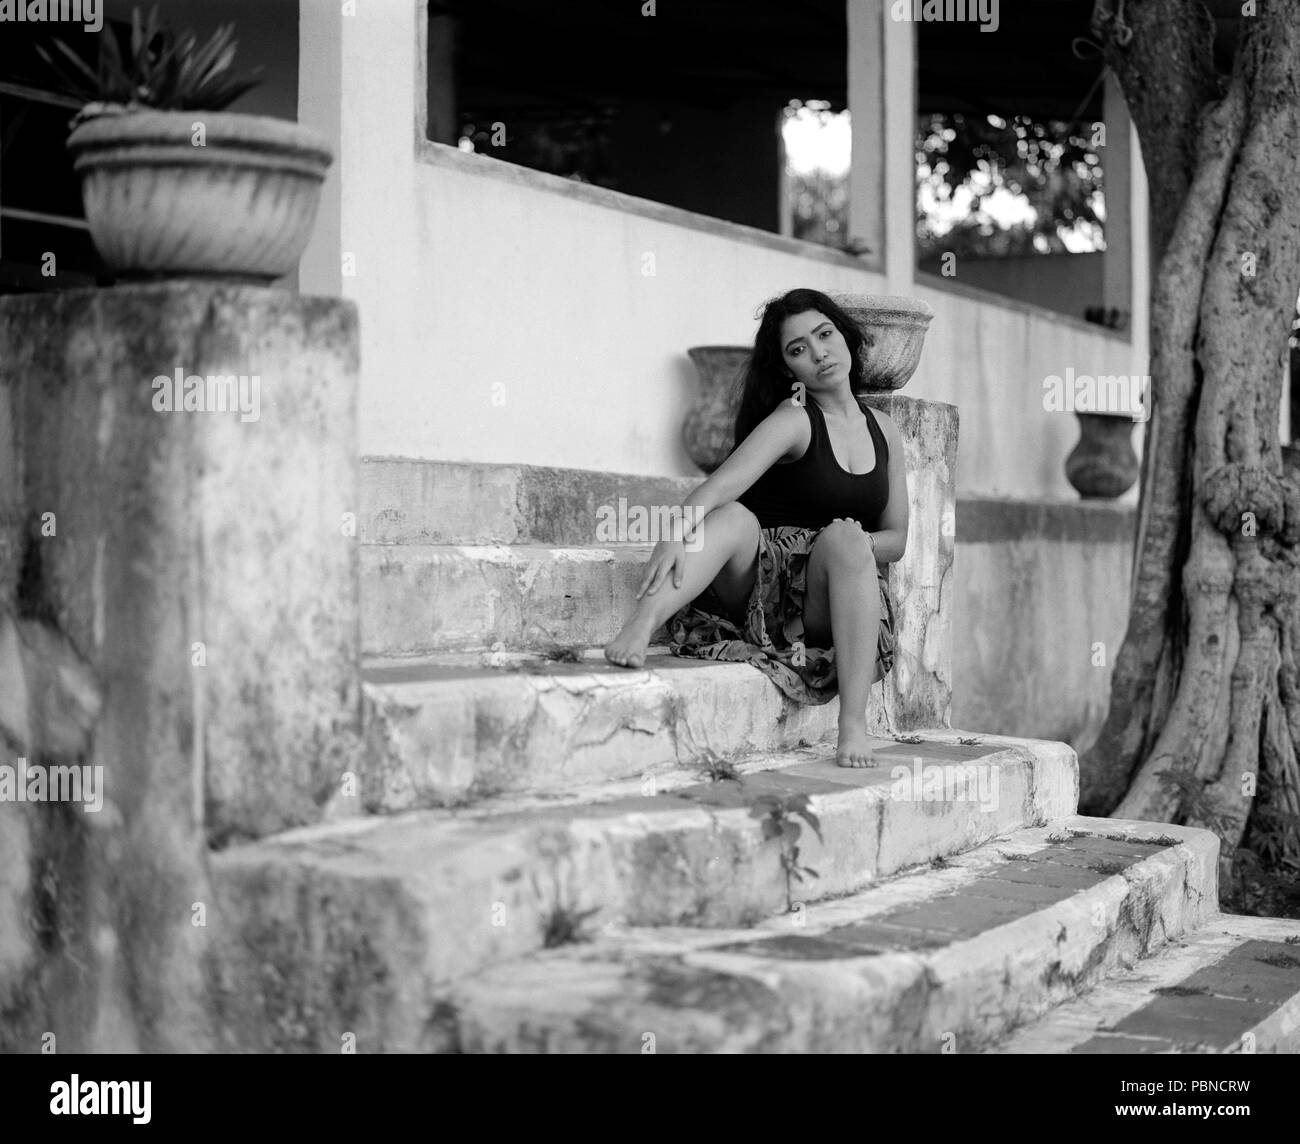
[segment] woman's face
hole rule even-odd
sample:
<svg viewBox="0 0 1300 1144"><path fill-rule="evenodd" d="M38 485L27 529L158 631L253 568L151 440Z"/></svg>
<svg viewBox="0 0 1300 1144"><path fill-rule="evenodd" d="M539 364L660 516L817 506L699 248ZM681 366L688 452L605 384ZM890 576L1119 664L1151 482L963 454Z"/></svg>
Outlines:
<svg viewBox="0 0 1300 1144"><path fill-rule="evenodd" d="M813 310L787 317L783 322L780 334L783 360L793 376L793 382L802 382L809 392L830 392L847 385L851 364L851 354L845 339L833 322L819 311Z"/></svg>

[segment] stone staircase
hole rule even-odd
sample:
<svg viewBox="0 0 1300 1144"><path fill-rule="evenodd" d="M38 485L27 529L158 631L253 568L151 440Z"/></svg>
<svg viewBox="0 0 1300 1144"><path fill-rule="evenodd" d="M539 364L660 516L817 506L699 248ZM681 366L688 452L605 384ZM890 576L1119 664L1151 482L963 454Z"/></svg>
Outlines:
<svg viewBox="0 0 1300 1144"><path fill-rule="evenodd" d="M362 635L368 732L354 787L330 803L325 821L213 852L211 870L224 921L222 1018L231 1049L334 1051L351 1034L359 1051L800 1052L1044 1052L1295 1051L1300 1048L1300 923L1224 916L1217 911L1218 839L1199 829L1077 817L1077 758L1066 744L954 731L949 724L953 474L955 411L894 396L881 399L908 439L912 526L907 558L890 572L900 617L898 666L870 700L878 766L856 772L833 765L835 706L796 708L752 667L651 655L641 672L610 668L598 648L618 627L649 545L592 540L601 506L674 503L696 483L524 467L378 460L362 463Z"/></svg>
<svg viewBox="0 0 1300 1144"><path fill-rule="evenodd" d="M588 1050L593 1051L1294 1051L1300 1047L1300 923L1219 914L1216 838L1199 830L1077 817L1077 760L1067 745L951 728L957 410L892 394L869 399L892 415L905 443L911 525L906 556L889 570L898 630L895 668L868 701L878 766L857 772L832 765L836 707L795 708L753 667L652 656L640 672L606 666L599 653L629 604L649 536L601 529L624 509L675 503L694 482L517 466L356 459L357 314L349 302L197 280L0 299L0 607L42 638L5 666L23 692L59 664L36 646L74 648L102 706L87 740L33 737L50 695L3 711L6 733L104 769L102 813L0 800L0 1046L36 1053L53 1030L61 1052ZM252 428L228 416L158 417L140 382L182 364L197 377L252 373L268 379L264 417Z"/></svg>

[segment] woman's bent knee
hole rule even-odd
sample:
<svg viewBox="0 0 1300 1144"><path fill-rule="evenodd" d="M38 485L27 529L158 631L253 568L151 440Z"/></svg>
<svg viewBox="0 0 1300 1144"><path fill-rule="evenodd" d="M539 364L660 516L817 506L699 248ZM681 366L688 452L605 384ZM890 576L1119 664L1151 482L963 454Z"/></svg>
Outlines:
<svg viewBox="0 0 1300 1144"><path fill-rule="evenodd" d="M840 520L827 525L820 533L814 545L813 551L820 554L830 565L843 564L859 569L867 562L874 563L872 544L865 530L855 521Z"/></svg>

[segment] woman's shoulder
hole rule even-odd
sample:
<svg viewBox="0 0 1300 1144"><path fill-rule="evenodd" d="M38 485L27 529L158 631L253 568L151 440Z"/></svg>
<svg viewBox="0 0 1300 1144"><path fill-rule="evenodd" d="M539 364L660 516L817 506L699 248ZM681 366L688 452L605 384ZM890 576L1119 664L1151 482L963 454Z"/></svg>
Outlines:
<svg viewBox="0 0 1300 1144"><path fill-rule="evenodd" d="M782 400L766 419L777 425L788 425L792 426L807 425L810 414L807 408L808 402L792 399Z"/></svg>
<svg viewBox="0 0 1300 1144"><path fill-rule="evenodd" d="M805 454L812 440L813 434L809 412L803 403L784 399L760 424L766 426L769 440L774 439L780 443L780 460L797 460Z"/></svg>
<svg viewBox="0 0 1300 1144"><path fill-rule="evenodd" d="M901 442L901 435L894 420L889 414L873 405L859 399L864 409L869 409L874 416L890 444Z"/></svg>

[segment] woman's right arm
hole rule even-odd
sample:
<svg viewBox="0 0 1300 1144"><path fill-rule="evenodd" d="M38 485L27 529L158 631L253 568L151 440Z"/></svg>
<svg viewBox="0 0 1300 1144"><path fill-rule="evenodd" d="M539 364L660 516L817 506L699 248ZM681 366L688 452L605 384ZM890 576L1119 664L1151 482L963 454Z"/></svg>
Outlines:
<svg viewBox="0 0 1300 1144"><path fill-rule="evenodd" d="M774 412L764 419L721 465L682 502L685 526L682 540L660 540L647 562L636 596L639 601L645 593L653 595L670 574L676 587L680 587L682 561L686 542L692 539L695 527L716 507L735 500L751 487L768 468L782 458L801 456L811 441L811 429L807 415L802 406L783 401Z"/></svg>
<svg viewBox="0 0 1300 1144"><path fill-rule="evenodd" d="M800 457L810 443L811 431L807 414L802 406L784 400L770 415L761 422L731 454L683 503L683 508L692 507L694 523L703 520L714 508L739 498L775 463L785 457Z"/></svg>

